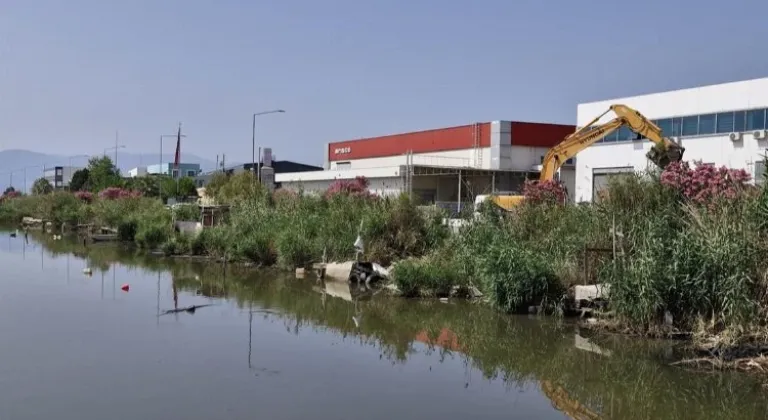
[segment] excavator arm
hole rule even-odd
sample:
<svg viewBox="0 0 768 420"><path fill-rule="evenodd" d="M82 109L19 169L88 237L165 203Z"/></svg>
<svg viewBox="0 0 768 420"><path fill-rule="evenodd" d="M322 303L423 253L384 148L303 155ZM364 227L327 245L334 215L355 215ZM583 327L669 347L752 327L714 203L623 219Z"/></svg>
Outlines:
<svg viewBox="0 0 768 420"><path fill-rule="evenodd" d="M655 124L637 111L625 105L615 104L606 111L572 134L565 138L562 142L550 149L543 159L540 180L545 181L554 179L555 174L566 161L596 142L623 126L627 126L630 130L637 134L639 138L646 138L655 144L646 156L658 166L664 168L671 162L681 161L685 149L675 142L663 136L662 130ZM593 125L611 110L618 116L605 124Z"/></svg>
<svg viewBox="0 0 768 420"><path fill-rule="evenodd" d="M637 135L639 139L646 138L654 144L646 156L660 168L664 168L671 163L681 161L685 149L675 142L663 136L662 130L655 124L637 111L625 105L615 104L602 114L566 138L548 151L543 160L539 180L544 181L553 180L556 173L565 162L585 149L623 126L627 127ZM496 196L478 196L476 200L476 208L482 202L489 198L498 206L506 210L510 210L523 202L524 197L519 195L500 195ZM615 118L604 124L595 124L611 110L616 114Z"/></svg>

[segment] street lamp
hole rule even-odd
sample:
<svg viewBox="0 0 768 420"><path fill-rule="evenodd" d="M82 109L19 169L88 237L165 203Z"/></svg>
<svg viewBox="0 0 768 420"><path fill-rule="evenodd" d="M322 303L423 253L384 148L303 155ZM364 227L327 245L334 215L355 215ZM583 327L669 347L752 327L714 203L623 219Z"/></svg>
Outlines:
<svg viewBox="0 0 768 420"><path fill-rule="evenodd" d="M255 135L256 117L269 114L280 113L284 113L287 111L280 109L258 112L253 114L252 123L252 170L256 172L260 182L260 172L261 150L259 150L259 169L256 168L256 162L255 139Z"/></svg>
<svg viewBox="0 0 768 420"><path fill-rule="evenodd" d="M124 145L117 145L104 149L104 155L106 158L107 151L112 150L116 151L115 152L114 165L116 169L117 167L117 157L118 149L124 149L127 147Z"/></svg>

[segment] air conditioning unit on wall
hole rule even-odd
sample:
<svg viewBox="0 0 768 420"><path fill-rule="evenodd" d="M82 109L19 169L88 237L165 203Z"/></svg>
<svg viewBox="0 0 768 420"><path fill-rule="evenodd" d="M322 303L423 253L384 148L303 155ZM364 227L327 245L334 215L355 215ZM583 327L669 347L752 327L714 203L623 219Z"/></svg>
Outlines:
<svg viewBox="0 0 768 420"><path fill-rule="evenodd" d="M768 138L768 131L764 130L758 130L754 132L753 135L756 140L759 140L766 139L767 136Z"/></svg>
<svg viewBox="0 0 768 420"><path fill-rule="evenodd" d="M734 133L730 133L729 136L730 140L733 142L741 141L743 137L743 133L737 132L732 132Z"/></svg>

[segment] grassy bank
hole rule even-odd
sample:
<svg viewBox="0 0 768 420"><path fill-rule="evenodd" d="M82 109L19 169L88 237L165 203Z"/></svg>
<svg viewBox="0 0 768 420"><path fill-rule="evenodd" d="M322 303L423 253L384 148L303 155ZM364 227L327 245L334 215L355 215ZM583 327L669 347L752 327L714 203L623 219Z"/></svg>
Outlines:
<svg viewBox="0 0 768 420"><path fill-rule="evenodd" d="M441 244L450 233L442 223L441 211L420 208L405 197L383 199L370 196L343 185L323 196L297 194L284 191L272 193L252 181L248 173L213 181L212 193L219 202L231 205L231 210L222 223L197 235L186 235L174 231L172 220L200 220L200 214L196 206L182 206L173 210L164 206L159 199L146 197L131 190L113 190L109 194L60 191L37 195L17 195L0 199L0 223L20 223L23 217L32 217L51 222L53 230L81 225L105 226L116 229L121 240L149 250L161 249L166 255L205 255L235 261L245 261L261 266L277 266L288 269L306 266L321 259L324 254L331 261L349 260L354 257L354 243L359 233L365 240L365 251L368 258L386 265L403 258L424 255Z"/></svg>
<svg viewBox="0 0 768 420"><path fill-rule="evenodd" d="M488 294L490 302L503 310L515 311L537 301L553 311L559 309L564 289L583 278L586 247L606 249L601 258L591 262L596 272L593 280L610 286L609 306L612 316L600 325L626 332L654 335L688 332L709 355L730 354L733 348L766 348L756 343L766 342L766 274L768 270L768 189L747 184L750 178L742 171L732 171L705 166L693 168L684 165L673 165L663 172L622 176L614 178L598 203L587 205L564 205L550 199L531 200L510 214L500 215L491 210L481 219L425 257L400 264L395 268L395 275L403 289L416 294L423 285L429 288L439 279L447 283L470 282ZM445 272L461 274L445 276Z"/></svg>

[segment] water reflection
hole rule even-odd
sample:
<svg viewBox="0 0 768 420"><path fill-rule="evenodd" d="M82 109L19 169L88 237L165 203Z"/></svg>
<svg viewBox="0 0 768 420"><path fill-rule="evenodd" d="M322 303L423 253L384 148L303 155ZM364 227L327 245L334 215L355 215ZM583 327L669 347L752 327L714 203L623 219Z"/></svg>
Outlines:
<svg viewBox="0 0 768 420"><path fill-rule="evenodd" d="M373 373L370 359L354 359L373 351L393 366L420 375L434 374L434 364L462 365L461 372L442 373L444 398L461 400L491 395L488 384L502 384L508 393L503 398L509 417L526 418L516 405L519 391L531 402L536 395L547 397L548 407L525 408L525 414L538 413L536 418L556 418L549 410L556 410L574 419L690 419L763 418L768 404L759 383L746 376L726 374L699 375L672 368L661 362L666 344L614 336L591 336L567 323L524 317L505 317L483 306L460 302L412 301L385 298L376 290L346 283L299 280L275 273L242 272L219 265L162 259L107 245L86 246L64 240L54 241L34 236L30 248L40 239L41 270L48 258L66 258L67 282L71 265L81 264L101 272L101 296L103 300L105 274L112 271L112 300L115 300L117 267L151 273L150 303L154 294L158 329L164 312L170 309L163 301L162 286L167 280L171 291L172 323L181 323L188 314L177 310L197 305L214 304L204 312L212 318L195 315L195 320L213 318L216 306L232 304L248 315L234 320L239 337L245 334L243 322L248 321L247 370L258 378L283 377L283 369L268 362L276 350L265 332L266 323L281 323L296 339L293 346L316 346L329 340L337 352L324 356L344 365L350 373L339 373L330 381ZM371 394L386 393L395 381L378 369L378 378L365 382ZM426 398L437 390L421 389L415 398ZM328 378L316 378L308 373L305 380L325 384ZM348 347L353 342L368 350L365 354ZM449 388L452 383L460 384L462 394ZM421 412L413 418L424 418L428 414ZM20 249L25 259L27 243ZM311 360L300 365L307 370ZM14 245L9 245L9 253L15 252ZM243 364L241 352L237 362Z"/></svg>

